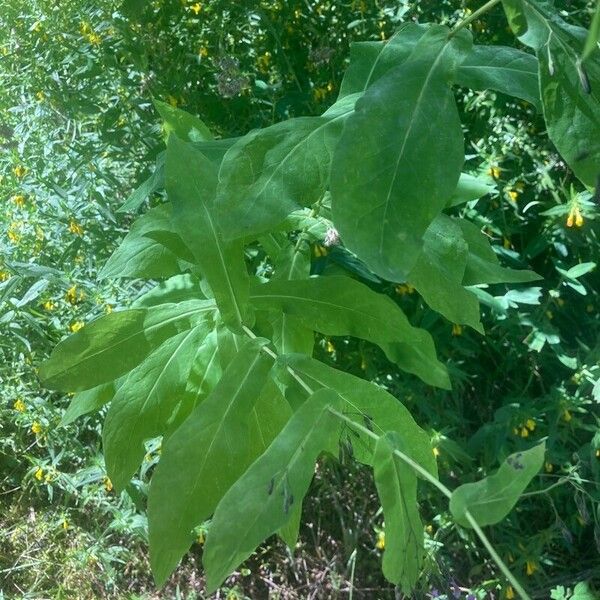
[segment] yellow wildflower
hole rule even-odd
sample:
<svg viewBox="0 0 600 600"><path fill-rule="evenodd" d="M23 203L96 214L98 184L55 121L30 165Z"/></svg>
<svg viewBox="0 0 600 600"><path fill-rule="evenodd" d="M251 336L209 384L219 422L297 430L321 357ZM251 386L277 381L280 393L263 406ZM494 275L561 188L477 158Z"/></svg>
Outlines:
<svg viewBox="0 0 600 600"><path fill-rule="evenodd" d="M8 280L9 278L10 280L10 273L4 270L1 270L0 273L0 282L3 282Z"/></svg>
<svg viewBox="0 0 600 600"><path fill-rule="evenodd" d="M190 6L189 9L189 10L193 12L197 15L201 12L202 8L202 5L198 2L196 2L196 3Z"/></svg>
<svg viewBox="0 0 600 600"><path fill-rule="evenodd" d="M63 530L67 530L69 526L68 520L65 518L64 518L61 525Z"/></svg>
<svg viewBox="0 0 600 600"><path fill-rule="evenodd" d="M205 46L201 46L198 52L199 56L202 58L207 57L209 53L208 48Z"/></svg>
<svg viewBox="0 0 600 600"><path fill-rule="evenodd" d="M106 492L111 492L113 489L113 485L111 479L107 476L105 477L104 478L104 482L103 482Z"/></svg>
<svg viewBox="0 0 600 600"><path fill-rule="evenodd" d="M503 247L506 249L510 249L512 245L510 240L509 239L505 237L503 240Z"/></svg>
<svg viewBox="0 0 600 600"><path fill-rule="evenodd" d="M113 309L113 307L112 305L107 303L104 308L105 312L108 314L112 313Z"/></svg>
<svg viewBox="0 0 600 600"><path fill-rule="evenodd" d="M528 576L532 576L538 569L538 564L533 560L527 560L526 563L526 573Z"/></svg>
<svg viewBox="0 0 600 600"><path fill-rule="evenodd" d="M42 28L41 23L40 21L36 21L32 27L31 30L35 32L39 32L41 29Z"/></svg>
<svg viewBox="0 0 600 600"><path fill-rule="evenodd" d="M85 292L77 290L77 285L75 284L69 288L65 294L65 298L69 303L74 305L84 300L85 298Z"/></svg>
<svg viewBox="0 0 600 600"><path fill-rule="evenodd" d="M38 101L38 102L42 102L45 98L45 96L44 92L40 90L41 91L36 92L35 96Z"/></svg>
<svg viewBox="0 0 600 600"><path fill-rule="evenodd" d="M12 197L12 199L16 206L20 208L24 206L26 201L26 197L20 194Z"/></svg>
<svg viewBox="0 0 600 600"><path fill-rule="evenodd" d="M528 431L527 427L522 427L520 431L520 436L524 438L529 436L529 429Z"/></svg>
<svg viewBox="0 0 600 600"><path fill-rule="evenodd" d="M403 296L407 294L411 294L414 293L415 288L410 284L406 283L404 284L400 284L395 287L395 291L398 295Z"/></svg>
<svg viewBox="0 0 600 600"><path fill-rule="evenodd" d="M317 244L317 245L314 246L314 253L315 257L322 257L327 256L328 251L326 247Z"/></svg>
<svg viewBox="0 0 600 600"><path fill-rule="evenodd" d="M426 530L427 534L431 536L433 533L433 526L430 524L425 527L425 532Z"/></svg>
<svg viewBox="0 0 600 600"><path fill-rule="evenodd" d="M43 469L40 467L38 467L34 474L35 478L39 481L40 481L43 479L44 473Z"/></svg>
<svg viewBox="0 0 600 600"><path fill-rule="evenodd" d="M205 542L206 536L204 532L202 530L198 535L196 539L196 541L199 545L203 545Z"/></svg>
<svg viewBox="0 0 600 600"><path fill-rule="evenodd" d="M71 324L69 328L71 332L75 333L79 331L84 327L85 323L82 321L75 321L75 322Z"/></svg>
<svg viewBox="0 0 600 600"><path fill-rule="evenodd" d="M19 243L21 239L21 235L19 231L21 224L17 222L11 223L7 232L7 236L11 243L15 244Z"/></svg>
<svg viewBox="0 0 600 600"><path fill-rule="evenodd" d="M20 165L17 165L17 166L13 168L13 172L16 177L20 178L24 177L27 172L27 170L24 166Z"/></svg>
<svg viewBox="0 0 600 600"><path fill-rule="evenodd" d="M519 435L519 429L514 427L512 431L514 435Z"/></svg>
<svg viewBox="0 0 600 600"><path fill-rule="evenodd" d="M546 472L548 473L552 473L554 469L554 467L552 463L546 462L544 466Z"/></svg>
<svg viewBox="0 0 600 600"><path fill-rule="evenodd" d="M84 232L83 227L73 219L71 219L69 223L69 224L68 228L70 232L76 235L82 236Z"/></svg>
<svg viewBox="0 0 600 600"><path fill-rule="evenodd" d="M90 32L87 36L87 38L88 42L92 45L96 45L97 46L101 44L102 40L101 36L98 34L94 32Z"/></svg>
<svg viewBox="0 0 600 600"><path fill-rule="evenodd" d="M505 590L505 596L506 600L513 600L515 597L515 593L513 588L509 585Z"/></svg>
<svg viewBox="0 0 600 600"><path fill-rule="evenodd" d="M600 458L600 449L596 449L595 453L595 457L598 458Z"/></svg>
<svg viewBox="0 0 600 600"><path fill-rule="evenodd" d="M83 20L80 25L80 31L82 35L84 35L91 32L91 27L87 22L83 22Z"/></svg>
<svg viewBox="0 0 600 600"><path fill-rule="evenodd" d="M384 550L385 548L385 531L381 531L377 533L377 537L376 544L375 543L376 548L380 550Z"/></svg>
<svg viewBox="0 0 600 600"><path fill-rule="evenodd" d="M167 101L172 107L176 108L178 105L178 100L174 96L170 95L167 96Z"/></svg>
<svg viewBox="0 0 600 600"><path fill-rule="evenodd" d="M534 431L536 426L536 421L530 418L526 420L525 425L530 431Z"/></svg>
<svg viewBox="0 0 600 600"><path fill-rule="evenodd" d="M568 423L569 422L572 420L572 416L569 410L567 409L565 409L562 416L563 420Z"/></svg>
<svg viewBox="0 0 600 600"><path fill-rule="evenodd" d="M496 166L493 166L488 169L488 175L495 179L499 178L501 174L501 172L500 168Z"/></svg>
<svg viewBox="0 0 600 600"><path fill-rule="evenodd" d="M39 422L35 421L32 425L31 427L31 431L36 435L42 432L42 427Z"/></svg>
<svg viewBox="0 0 600 600"><path fill-rule="evenodd" d="M327 97L328 91L327 87L318 87L313 89L313 97L316 102L320 102L322 101Z"/></svg>
<svg viewBox="0 0 600 600"><path fill-rule="evenodd" d="M25 404L21 398L16 398L18 399L14 402L13 407L16 411L20 412L24 412L26 410L26 406Z"/></svg>
<svg viewBox="0 0 600 600"><path fill-rule="evenodd" d="M459 324L454 323L452 327L452 335L454 336L458 336L462 335L463 331L463 327Z"/></svg>
<svg viewBox="0 0 600 600"><path fill-rule="evenodd" d="M433 447L432 450L433 453L436 458L440 456L440 451L437 447Z"/></svg>
<svg viewBox="0 0 600 600"><path fill-rule="evenodd" d="M331 341L329 340L328 340L325 348L327 353L332 354L335 352L335 347Z"/></svg>
<svg viewBox="0 0 600 600"><path fill-rule="evenodd" d="M567 227L571 228L574 224L577 227L581 227L584 222L583 216L581 214L580 209L577 203L574 203L571 208L566 222Z"/></svg>
<svg viewBox="0 0 600 600"><path fill-rule="evenodd" d="M507 193L509 197L512 202L516 202L518 198L519 194L519 192L518 191L513 189L514 190L509 190Z"/></svg>

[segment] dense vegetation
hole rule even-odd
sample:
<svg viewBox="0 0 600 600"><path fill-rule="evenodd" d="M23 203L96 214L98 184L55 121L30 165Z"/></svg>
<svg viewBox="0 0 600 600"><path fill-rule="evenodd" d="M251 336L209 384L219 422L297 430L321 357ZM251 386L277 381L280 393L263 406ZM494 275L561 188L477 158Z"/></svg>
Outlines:
<svg viewBox="0 0 600 600"><path fill-rule="evenodd" d="M154 304L161 293L185 293L191 259L162 236L167 251L132 267L130 258L112 254L126 234L141 230L136 213L160 215L166 198L160 176L168 140L172 170L193 160L176 142L191 132L178 108L203 119L196 129L223 140L298 117L321 115L338 99L352 41L387 41L402 24L416 21L455 26L480 7L472 2L264 2L260 3L141 1L60 4L11 0L0 15L0 197L3 201L0 284L1 363L0 446L0 591L5 598L206 597L201 559L209 523L197 522L195 546L159 592L149 572L147 506L149 482L161 455L161 441L154 432L132 481L103 454L101 435L112 391L73 398L50 392L38 381L38 369L58 342L102 315ZM598 585L600 440L596 404L600 398L597 204L549 139L536 97L516 99L501 92L472 90L467 80L454 90L466 141L464 168L478 192L450 212L483 232L503 266L540 275L476 287L482 323L453 320L432 309L424 284L400 283L336 245L335 234L313 214L276 241L302 249L302 270L324 278L350 274L371 292L391 297L413 326L425 329L435 341L438 360L447 368L453 390L443 390L399 369L373 341L317 333L313 357L340 370L377 383L403 403L430 439L441 481L451 489L493 473L511 454L547 444L542 467L509 517L485 530L497 553L534 598L592 598ZM220 598L335 597L393 598L395 589L380 572L387 532L371 470L354 462L358 446L347 442L339 454L321 456L303 507L299 539L293 554L275 537L269 538L219 589ZM471 530L457 526L443 495L434 486L419 486L425 553L414 598L517 597ZM531 52L512 35L500 4L469 23L477 43L514 47ZM272 245L263 239L246 247L246 260L254 275L267 280L279 268ZM595 2L562 3L562 18L588 29ZM176 274L176 287L150 292L157 280ZM176 176L168 189L170 200L177 195ZM256 329L262 336L270 327L259 321ZM194 462L182 476L194 479Z"/></svg>

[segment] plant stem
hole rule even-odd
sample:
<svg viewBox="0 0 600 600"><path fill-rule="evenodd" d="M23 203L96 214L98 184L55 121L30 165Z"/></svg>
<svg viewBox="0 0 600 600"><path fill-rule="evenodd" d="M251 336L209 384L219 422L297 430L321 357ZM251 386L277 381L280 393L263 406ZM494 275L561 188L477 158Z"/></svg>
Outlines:
<svg viewBox="0 0 600 600"><path fill-rule="evenodd" d="M457 24L448 35L449 38L453 37L456 33L468 25L472 22L477 19L483 14L488 11L502 0L490 0L482 6Z"/></svg>

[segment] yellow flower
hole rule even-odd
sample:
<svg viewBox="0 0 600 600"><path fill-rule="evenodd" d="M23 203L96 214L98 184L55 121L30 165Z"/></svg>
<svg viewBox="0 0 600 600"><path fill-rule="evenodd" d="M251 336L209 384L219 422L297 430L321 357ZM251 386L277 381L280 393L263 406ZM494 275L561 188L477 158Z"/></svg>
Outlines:
<svg viewBox="0 0 600 600"><path fill-rule="evenodd" d="M569 422L572 420L572 416L569 410L565 409L562 416L563 420L568 423Z"/></svg>
<svg viewBox="0 0 600 600"><path fill-rule="evenodd" d="M7 236L10 242L14 244L18 244L21 239L21 235L19 231L21 224L17 222L12 222L9 227L7 232Z"/></svg>
<svg viewBox="0 0 600 600"><path fill-rule="evenodd" d="M426 530L427 534L431 536L433 533L433 526L430 524L425 527L425 532Z"/></svg>
<svg viewBox="0 0 600 600"><path fill-rule="evenodd" d="M16 177L20 178L24 177L27 172L27 170L24 166L20 165L17 165L17 166L13 168L13 172Z"/></svg>
<svg viewBox="0 0 600 600"><path fill-rule="evenodd" d="M515 593L513 588L509 585L505 590L505 598L508 600L513 600L515 597Z"/></svg>
<svg viewBox="0 0 600 600"><path fill-rule="evenodd" d="M596 449L595 453L595 457L598 458L600 458L600 449Z"/></svg>
<svg viewBox="0 0 600 600"><path fill-rule="evenodd" d="M98 34L94 32L90 32L87 36L87 38L88 42L92 45L96 45L97 46L101 44L102 40L101 36Z"/></svg>
<svg viewBox="0 0 600 600"><path fill-rule="evenodd" d="M104 478L104 487L106 491L107 492L111 492L113 489L113 485L111 479L107 476L105 477Z"/></svg>
<svg viewBox="0 0 600 600"><path fill-rule="evenodd" d="M72 218L69 223L69 224L68 228L70 232L76 235L82 236L84 232L83 227L74 220Z"/></svg>
<svg viewBox="0 0 600 600"><path fill-rule="evenodd" d="M516 202L518 198L519 194L520 193L516 190L509 190L507 193L509 197L512 202Z"/></svg>
<svg viewBox="0 0 600 600"><path fill-rule="evenodd" d="M43 91L39 90L41 91L36 92L36 99L40 102L41 102L45 99L45 95Z"/></svg>
<svg viewBox="0 0 600 600"><path fill-rule="evenodd" d="M22 399L20 398L19 398L14 402L13 407L14 409L19 412L23 412L26 410L26 406Z"/></svg>
<svg viewBox="0 0 600 600"><path fill-rule="evenodd" d="M206 536L204 532L202 530L198 535L196 539L196 541L199 545L203 545L205 542Z"/></svg>
<svg viewBox="0 0 600 600"><path fill-rule="evenodd" d="M433 453L436 458L440 456L440 451L437 447L433 447L432 450Z"/></svg>
<svg viewBox="0 0 600 600"><path fill-rule="evenodd" d="M526 565L526 573L528 576L532 576L538 569L538 564L533 560L527 560Z"/></svg>
<svg viewBox="0 0 600 600"><path fill-rule="evenodd" d="M410 284L406 283L407 284L400 284L395 287L395 291L398 295L403 296L407 294L411 294L414 293L415 288Z"/></svg>
<svg viewBox="0 0 600 600"><path fill-rule="evenodd" d="M320 102L322 101L327 97L328 91L327 87L318 87L313 89L313 97L316 102Z"/></svg>
<svg viewBox="0 0 600 600"><path fill-rule="evenodd" d="M546 462L544 466L546 472L548 473L552 473L554 469L554 467L552 463Z"/></svg>
<svg viewBox="0 0 600 600"><path fill-rule="evenodd" d="M112 313L113 309L113 307L112 305L107 303L104 308L105 312L108 314Z"/></svg>
<svg viewBox="0 0 600 600"><path fill-rule="evenodd" d="M31 427L31 431L36 435L42 432L42 427L39 422L35 421L32 425Z"/></svg>
<svg viewBox="0 0 600 600"><path fill-rule="evenodd" d="M199 56L202 58L207 57L209 53L208 48L205 46L201 46L198 52Z"/></svg>
<svg viewBox="0 0 600 600"><path fill-rule="evenodd" d="M527 427L522 427L520 431L520 436L524 438L529 436L529 429L528 431Z"/></svg>
<svg viewBox="0 0 600 600"><path fill-rule="evenodd" d="M9 278L10 280L10 273L4 270L1 270L0 273L0 282L3 282L8 280Z"/></svg>
<svg viewBox="0 0 600 600"><path fill-rule="evenodd" d="M488 175L495 179L499 178L501 174L501 172L500 168L496 166L493 166L488 169Z"/></svg>
<svg viewBox="0 0 600 600"><path fill-rule="evenodd" d="M505 237L503 240L503 247L506 249L510 249L512 245L510 240L509 239Z"/></svg>
<svg viewBox="0 0 600 600"><path fill-rule="evenodd" d="M322 257L327 256L328 252L326 247L316 244L314 247L314 253L315 257Z"/></svg>
<svg viewBox="0 0 600 600"><path fill-rule="evenodd" d="M75 284L69 288L65 294L65 298L70 304L74 305L84 300L85 298L85 292L77 290L77 285Z"/></svg>
<svg viewBox="0 0 600 600"><path fill-rule="evenodd" d="M174 96L170 95L167 96L167 101L172 107L176 108L178 105L178 100Z"/></svg>
<svg viewBox="0 0 600 600"><path fill-rule="evenodd" d="M376 548L380 550L384 550L385 548L385 531L381 531L377 533L377 537L376 544L375 543Z"/></svg>
<svg viewBox="0 0 600 600"><path fill-rule="evenodd" d="M69 526L68 520L65 518L64 518L61 525L63 530L67 530Z"/></svg>
<svg viewBox="0 0 600 600"><path fill-rule="evenodd" d="M20 194L19 195L13 196L12 201L20 208L24 206L26 202L26 197Z"/></svg>
<svg viewBox="0 0 600 600"><path fill-rule="evenodd" d="M84 35L91 32L91 26L86 22L81 22L80 27L80 31L82 35Z"/></svg>
<svg viewBox="0 0 600 600"><path fill-rule="evenodd" d="M85 325L83 321L77 321L73 323L69 327L71 332L75 333L81 330L84 326Z"/></svg>
<svg viewBox="0 0 600 600"><path fill-rule="evenodd" d="M201 12L202 8L202 5L198 2L197 2L188 8L192 11L197 15Z"/></svg>
<svg viewBox="0 0 600 600"><path fill-rule="evenodd" d="M34 475L37 480L40 481L43 479L44 473L42 468L40 467L38 467Z"/></svg>
<svg viewBox="0 0 600 600"><path fill-rule="evenodd" d="M335 352L335 347L331 341L329 340L328 340L325 348L327 353L332 354Z"/></svg>
<svg viewBox="0 0 600 600"><path fill-rule="evenodd" d="M526 420L525 425L530 431L534 431L536 427L536 421L530 418Z"/></svg>
<svg viewBox="0 0 600 600"><path fill-rule="evenodd" d="M462 335L463 331L463 327L459 324L454 323L452 327L452 335L454 336L458 336Z"/></svg>
<svg viewBox="0 0 600 600"><path fill-rule="evenodd" d="M570 228L574 225L577 227L581 227L584 223L583 217L581 214L580 209L577 203L573 203L566 221L566 225Z"/></svg>

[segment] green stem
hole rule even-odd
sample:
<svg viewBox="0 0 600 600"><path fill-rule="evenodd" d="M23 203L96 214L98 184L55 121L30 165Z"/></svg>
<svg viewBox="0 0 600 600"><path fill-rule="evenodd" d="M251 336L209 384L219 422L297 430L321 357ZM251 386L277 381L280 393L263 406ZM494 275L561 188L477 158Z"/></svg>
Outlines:
<svg viewBox="0 0 600 600"><path fill-rule="evenodd" d="M489 1L457 24L448 35L449 38L453 37L456 33L468 25L472 22L477 19L483 14L487 12L502 0L489 0Z"/></svg>

